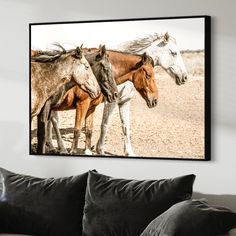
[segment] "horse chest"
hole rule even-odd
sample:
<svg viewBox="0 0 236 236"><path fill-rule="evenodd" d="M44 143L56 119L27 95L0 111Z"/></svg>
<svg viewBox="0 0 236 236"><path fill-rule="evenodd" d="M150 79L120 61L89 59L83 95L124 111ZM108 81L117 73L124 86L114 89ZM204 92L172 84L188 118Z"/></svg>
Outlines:
<svg viewBox="0 0 236 236"><path fill-rule="evenodd" d="M103 96L101 93L97 98L92 100L91 102L91 106L96 106L103 102Z"/></svg>
<svg viewBox="0 0 236 236"><path fill-rule="evenodd" d="M128 81L124 83L117 86L119 94L119 98L118 103L123 103L127 101L131 100L135 93L135 88L132 82Z"/></svg>

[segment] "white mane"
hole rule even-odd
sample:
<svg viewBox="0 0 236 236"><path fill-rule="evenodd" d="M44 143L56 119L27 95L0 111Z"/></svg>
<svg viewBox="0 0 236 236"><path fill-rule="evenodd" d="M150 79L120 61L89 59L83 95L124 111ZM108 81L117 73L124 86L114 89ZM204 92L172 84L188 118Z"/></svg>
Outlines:
<svg viewBox="0 0 236 236"><path fill-rule="evenodd" d="M145 49L151 46L155 41L159 41L163 39L164 39L164 35L156 33L152 34L154 35L148 35L147 37L141 38L134 40L128 41L123 43L118 46L119 50L124 51L122 52L135 53L139 53L140 51Z"/></svg>

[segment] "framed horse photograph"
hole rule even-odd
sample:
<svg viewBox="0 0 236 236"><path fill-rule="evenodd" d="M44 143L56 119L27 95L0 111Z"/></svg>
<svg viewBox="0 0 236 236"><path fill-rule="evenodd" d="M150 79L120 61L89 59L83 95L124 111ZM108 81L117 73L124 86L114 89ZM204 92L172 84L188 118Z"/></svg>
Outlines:
<svg viewBox="0 0 236 236"><path fill-rule="evenodd" d="M181 17L167 17L159 18L100 20L92 21L34 23L29 24L30 113L30 155L44 155L89 157L161 159L182 160L210 160L211 128L211 108L210 104L211 90L211 64L210 60L211 48L210 39L211 31L210 16L185 16Z"/></svg>

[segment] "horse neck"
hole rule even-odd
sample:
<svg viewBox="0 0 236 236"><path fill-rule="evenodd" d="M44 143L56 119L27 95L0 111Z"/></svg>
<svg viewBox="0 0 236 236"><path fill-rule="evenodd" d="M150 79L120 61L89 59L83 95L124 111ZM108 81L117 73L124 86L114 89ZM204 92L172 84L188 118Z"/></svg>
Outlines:
<svg viewBox="0 0 236 236"><path fill-rule="evenodd" d="M60 106L64 99L64 96L67 92L68 91L77 84L72 80L68 82L60 87L54 94L51 98L51 102L53 107L55 108Z"/></svg>
<svg viewBox="0 0 236 236"><path fill-rule="evenodd" d="M95 58L95 52L85 52L84 55L86 59L89 63L90 64L94 62Z"/></svg>
<svg viewBox="0 0 236 236"><path fill-rule="evenodd" d="M76 83L74 80L71 80L64 85L65 92L66 92L77 84Z"/></svg>
<svg viewBox="0 0 236 236"><path fill-rule="evenodd" d="M117 85L121 84L129 80L129 81L133 82L133 76L134 72L130 72L122 76L115 79Z"/></svg>
<svg viewBox="0 0 236 236"><path fill-rule="evenodd" d="M53 62L54 70L53 70L55 74L58 78L56 79L61 80L66 83L70 81L72 77L73 67L74 69L74 63L70 56L66 57L68 58L59 58L57 61Z"/></svg>
<svg viewBox="0 0 236 236"><path fill-rule="evenodd" d="M71 77L69 77L70 71L71 71L71 67L67 68L61 64L57 61L53 62L51 62L41 63L35 62L31 63L31 70L34 71L34 74L39 74L42 79L43 82L44 80L44 85L47 89L47 91L54 91L60 88L60 86L61 86L70 81ZM36 83L37 83L37 81L33 81Z"/></svg>
<svg viewBox="0 0 236 236"><path fill-rule="evenodd" d="M116 79L130 72L141 58L141 56L137 55L123 53L110 50L106 51L108 52L109 58L111 62L113 68L114 74L115 79Z"/></svg>
<svg viewBox="0 0 236 236"><path fill-rule="evenodd" d="M154 64L155 66L159 65L159 58L162 53L162 49L156 46L159 42L159 40L156 40L155 43L151 43L153 44L149 46L149 47L141 49L139 52L141 54L146 53L154 60Z"/></svg>

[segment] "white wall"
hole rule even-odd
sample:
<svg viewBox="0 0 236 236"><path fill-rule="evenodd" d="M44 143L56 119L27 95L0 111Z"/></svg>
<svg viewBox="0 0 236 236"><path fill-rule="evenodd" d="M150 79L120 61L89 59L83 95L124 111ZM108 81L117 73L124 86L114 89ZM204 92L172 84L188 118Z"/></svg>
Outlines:
<svg viewBox="0 0 236 236"><path fill-rule="evenodd" d="M147 178L158 178L173 177L194 172L197 176L193 191L207 194L211 202L226 205L236 210L236 157L235 153L236 141L236 98L235 93L236 89L235 56L236 51L235 40L236 35L235 14L236 2L232 0L225 1L221 0L180 0L176 1L170 0L161 1L155 0L138 1L134 0L106 0L96 1L88 0L83 2L78 0L59 1L55 0L43 0L39 1L25 0L0 0L0 95L0 166L16 172L45 177L52 176L65 176L84 172L91 168L112 176L142 179ZM187 15L197 15L208 14L212 16L212 126L212 161L208 162L156 160L106 159L41 157L29 156L29 113L28 104L29 100L28 57L28 23L32 22L86 20L121 18L153 17ZM197 193L195 197L203 196Z"/></svg>

